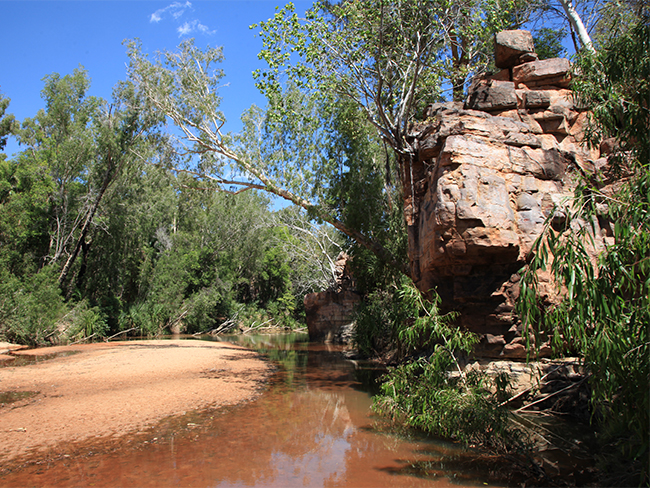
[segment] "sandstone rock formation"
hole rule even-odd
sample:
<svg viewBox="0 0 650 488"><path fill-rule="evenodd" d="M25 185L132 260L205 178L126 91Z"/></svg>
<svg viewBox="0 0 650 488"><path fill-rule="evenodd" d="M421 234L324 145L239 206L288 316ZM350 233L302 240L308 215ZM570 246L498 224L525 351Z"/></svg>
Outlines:
<svg viewBox="0 0 650 488"><path fill-rule="evenodd" d="M404 189L406 215L409 228L409 253L412 275L421 291L436 289L446 309L460 311L460 324L482 335L479 355L518 358L526 356L520 326L513 312L518 292L519 271L549 215L556 225L561 225L565 215L562 209L572 197L578 172L591 171L603 162L600 152L581 145L588 113L574 103L571 91L567 89L570 78L570 65L567 59L537 60L527 40L530 34L510 31L497 37L497 64L503 71L474 80L465 103L434 104L427 108L424 121L414 124L411 134L412 142L418 149L418 158L412 162L413 185Z"/></svg>
<svg viewBox="0 0 650 488"><path fill-rule="evenodd" d="M354 290L354 281L349 271L348 263L349 257L346 253L340 253L335 263L335 283L330 290L306 295L304 299L306 314L306 319L310 340L320 342L340 342L344 339L340 336L348 334L348 327L352 321L352 316L355 306L360 302L361 298Z"/></svg>
<svg viewBox="0 0 650 488"><path fill-rule="evenodd" d="M509 30L498 33L495 38L495 65L499 68L509 68L523 62L532 61L538 58L534 51L534 45L532 36L530 32L521 30Z"/></svg>

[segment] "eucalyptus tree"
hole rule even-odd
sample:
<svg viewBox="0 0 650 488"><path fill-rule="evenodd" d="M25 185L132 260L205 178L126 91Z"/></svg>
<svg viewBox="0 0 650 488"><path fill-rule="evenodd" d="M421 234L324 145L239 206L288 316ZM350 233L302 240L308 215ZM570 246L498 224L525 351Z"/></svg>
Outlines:
<svg viewBox="0 0 650 488"><path fill-rule="evenodd" d="M217 67L222 58L221 48L209 48L204 51L197 48L192 41L184 41L177 52L161 53L152 63L136 41L129 43L129 75L147 102L149 111L166 115L179 131L171 139L177 163L173 170L191 175L210 183L215 190L236 193L249 190L260 190L273 194L307 210L312 217L325 221L397 267L406 271L405 266L397 261L377 242L355 229L348 227L319 202L317 179L321 147L318 143L306 145L295 154L284 146L284 140L279 139L277 145L267 145L265 138L267 115L254 105L243 116L244 132L236 137L222 131L226 119L219 109L220 100L218 89L224 73ZM319 105L294 89L292 102L301 112L312 111L312 115L292 120L296 128L294 142L318 127L306 123L317 116Z"/></svg>
<svg viewBox="0 0 650 488"><path fill-rule="evenodd" d="M45 102L45 108L40 110L35 117L24 120L19 135L19 144L28 146L21 158L29 159L51 177L53 192L51 196L51 221L49 250L45 259L47 263L57 263L68 256L70 247L75 245L75 232L82 224L86 211L86 203L82 197L86 192L85 183L94 154L94 144L92 130L93 120L99 115L100 99L86 96L90 83L86 72L81 69L76 69L73 74L62 77L55 73L44 78L45 84L41 94Z"/></svg>
<svg viewBox="0 0 650 488"><path fill-rule="evenodd" d="M133 150L144 142L147 131L157 123L156 115L146 115L139 109L136 95L129 84L121 84L116 88L114 101L110 103L87 94L91 82L83 68L79 67L71 75L61 76L55 73L46 77L42 95L46 106L33 118L25 120L19 134L19 142L27 147L19 157L23 164L36 164L51 178L49 247L43 263L60 266L59 282L63 287L80 252L85 259L92 241L89 234L95 222L95 218L108 189L137 159Z"/></svg>
<svg viewBox="0 0 650 488"><path fill-rule="evenodd" d="M292 284L297 296L302 296L312 292L326 290L334 285L336 278L336 267L335 262L338 255L345 250L345 244L338 233L330 226L317 223L311 220L301 207L292 206L277 211L272 214L269 225L279 230L272 235L275 244L281 248L288 258L289 265L292 269Z"/></svg>

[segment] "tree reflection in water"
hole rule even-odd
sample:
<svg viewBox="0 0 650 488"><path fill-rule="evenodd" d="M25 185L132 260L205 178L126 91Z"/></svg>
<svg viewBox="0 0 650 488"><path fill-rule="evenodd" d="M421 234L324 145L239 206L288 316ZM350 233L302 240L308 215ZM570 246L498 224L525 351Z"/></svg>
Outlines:
<svg viewBox="0 0 650 488"><path fill-rule="evenodd" d="M166 420L146 432L120 439L88 443L45 465L30 465L2 476L3 486L22 486L36 484L40 486L181 486L204 487L275 486L393 487L410 486L485 486L486 478L479 473L470 474L459 471L440 469L445 460L464 458L467 454L452 444L396 434L370 411L372 380L379 372L344 359L335 346L306 343L306 337L268 336L238 336L238 342L262 353L277 365L277 371L256 400L238 406L188 414Z"/></svg>

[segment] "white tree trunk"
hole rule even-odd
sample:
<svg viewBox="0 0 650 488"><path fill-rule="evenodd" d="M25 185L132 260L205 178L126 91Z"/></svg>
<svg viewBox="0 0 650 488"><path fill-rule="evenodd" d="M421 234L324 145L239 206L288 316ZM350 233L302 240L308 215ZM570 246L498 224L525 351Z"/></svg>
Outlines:
<svg viewBox="0 0 650 488"><path fill-rule="evenodd" d="M572 27L577 34L583 47L591 51L594 51L593 45L590 37L579 15L576 11L571 0L559 0L563 8Z"/></svg>

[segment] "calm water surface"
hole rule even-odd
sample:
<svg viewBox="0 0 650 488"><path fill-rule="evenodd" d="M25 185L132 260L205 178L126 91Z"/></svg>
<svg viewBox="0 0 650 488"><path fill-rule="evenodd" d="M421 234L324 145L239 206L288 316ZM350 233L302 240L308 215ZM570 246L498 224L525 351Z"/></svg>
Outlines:
<svg viewBox="0 0 650 488"><path fill-rule="evenodd" d="M49 460L18 467L0 477L0 486L91 486L158 487L167 486L200 487L397 487L491 486L487 476L488 468L472 463L471 454L452 444L425 438L399 435L371 413L370 406L377 371L368 366L344 359L337 347L308 343L306 336L275 335L271 336L241 336L228 339L259 351L277 366L277 371L262 388L260 396L248 403L224 409L189 413L185 416L169 419L144 432L114 440L102 439L74 446L53 454Z"/></svg>

